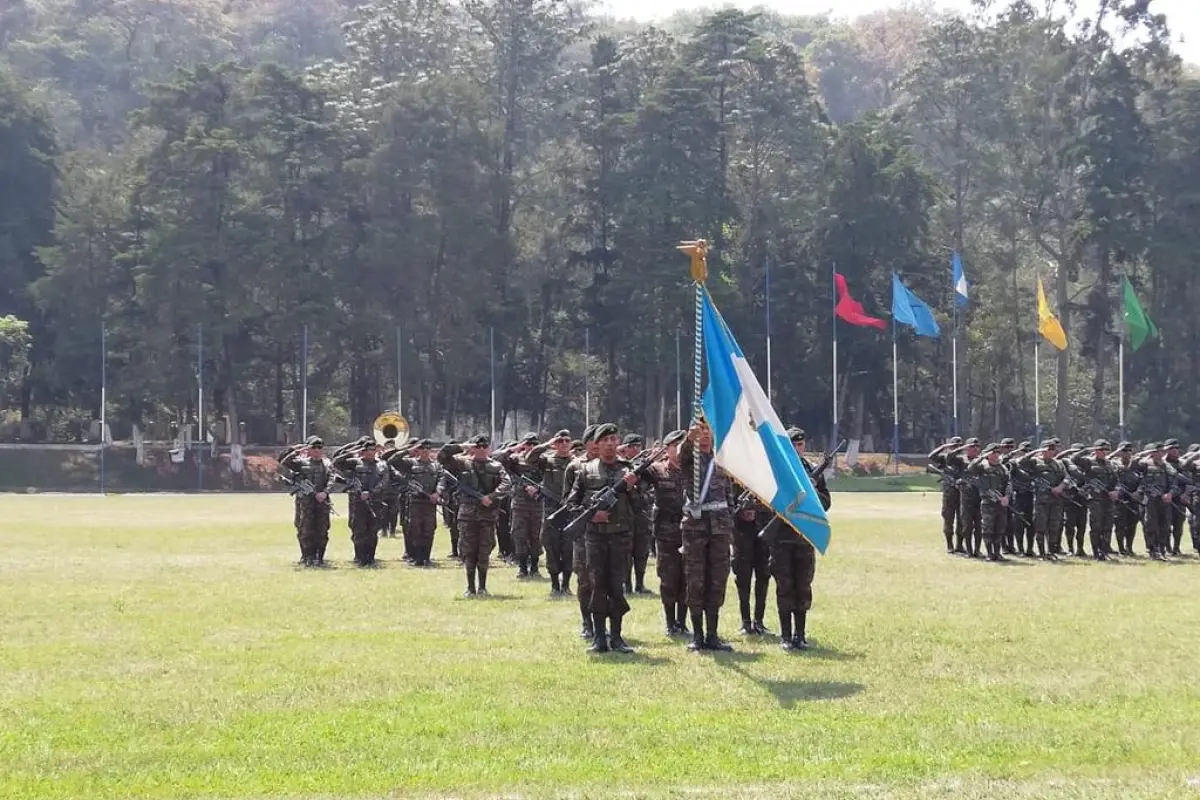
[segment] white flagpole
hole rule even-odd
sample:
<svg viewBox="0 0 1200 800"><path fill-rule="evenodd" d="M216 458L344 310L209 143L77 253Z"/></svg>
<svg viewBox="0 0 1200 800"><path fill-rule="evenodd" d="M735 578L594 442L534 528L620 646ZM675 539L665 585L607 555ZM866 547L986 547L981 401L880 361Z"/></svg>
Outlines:
<svg viewBox="0 0 1200 800"><path fill-rule="evenodd" d="M680 333L680 329L677 327L675 335L675 344L676 400L677 429L682 429L682 389Z"/></svg>
<svg viewBox="0 0 1200 800"><path fill-rule="evenodd" d="M403 417L402 392L402 328L398 325L396 329L397 367L397 413ZM403 443L397 442L398 445Z"/></svg>
<svg viewBox="0 0 1200 800"><path fill-rule="evenodd" d="M1034 373L1035 385L1034 389L1035 421L1035 438L1038 439L1040 447L1041 434L1040 413L1040 346L1039 333L1035 334L1035 354Z"/></svg>
<svg viewBox="0 0 1200 800"><path fill-rule="evenodd" d="M952 379L953 413L952 417L953 427L953 435L959 436L959 406L958 383L957 351L958 335L958 313L957 290L955 291L953 300L954 304L954 327L952 341Z"/></svg>
<svg viewBox="0 0 1200 800"><path fill-rule="evenodd" d="M204 447L207 443L204 428L203 400L204 393L203 380L203 331L201 322L198 326L197 359L197 382L198 386L197 409L197 427L198 445L195 453L197 469L198 490L203 490L203 470L202 461Z"/></svg>
<svg viewBox="0 0 1200 800"><path fill-rule="evenodd" d="M772 380L771 341L770 304L771 304L770 293L770 262L768 257L765 262L765 275L766 345L767 395L769 400L773 403Z"/></svg>
<svg viewBox="0 0 1200 800"><path fill-rule="evenodd" d="M898 404L898 355L895 320L893 317L892 326L893 350L893 416L894 420L893 433L893 449L894 469L898 475L899 469L899 427Z"/></svg>
<svg viewBox="0 0 1200 800"><path fill-rule="evenodd" d="M490 381L491 379L490 402L490 437L494 445L499 444L496 440L497 436L496 423L496 389L495 366L494 339L494 327L489 327Z"/></svg>
<svg viewBox="0 0 1200 800"><path fill-rule="evenodd" d="M100 464L100 491L102 495L106 495L106 448L107 444L106 427L107 388L106 383L106 328L102 321L101 330L101 394L100 423L101 429L100 433L101 439Z"/></svg>
<svg viewBox="0 0 1200 800"><path fill-rule="evenodd" d="M1119 388L1119 425L1120 435L1122 439L1126 439L1125 402L1125 395L1124 354L1124 342L1125 334L1123 321L1120 333L1118 354Z"/></svg>
<svg viewBox="0 0 1200 800"><path fill-rule="evenodd" d="M308 384L307 380L308 374L308 351L309 347L308 328L306 323L303 327L301 370L301 403L302 407L301 436L301 441L307 441L308 435Z"/></svg>
<svg viewBox="0 0 1200 800"><path fill-rule="evenodd" d="M836 277L834 277L833 309L831 322L832 338L832 389L833 407L832 411L833 429L831 440L831 447L836 445L839 433L838 382L838 350L837 327L837 314L836 310L837 302Z"/></svg>
<svg viewBox="0 0 1200 800"><path fill-rule="evenodd" d="M585 328L584 388L585 388L585 426L590 426L590 328Z"/></svg>

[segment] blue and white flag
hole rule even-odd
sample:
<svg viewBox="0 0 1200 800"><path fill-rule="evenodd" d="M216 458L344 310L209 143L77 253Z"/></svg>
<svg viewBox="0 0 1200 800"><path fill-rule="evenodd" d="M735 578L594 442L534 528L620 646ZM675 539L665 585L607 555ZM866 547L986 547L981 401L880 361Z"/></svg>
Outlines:
<svg viewBox="0 0 1200 800"><path fill-rule="evenodd" d="M893 271L893 298L892 315L895 321L911 326L918 335L933 337L939 336L940 329L930 308L904 285L897 274Z"/></svg>
<svg viewBox="0 0 1200 800"><path fill-rule="evenodd" d="M966 307L968 304L968 287L960 255L956 250L952 255L952 278L956 302L959 307Z"/></svg>
<svg viewBox="0 0 1200 800"><path fill-rule="evenodd" d="M703 344L709 379L702 401L705 416L713 432L716 464L749 490L823 554L829 545L830 525L810 478L761 386L705 289L703 293Z"/></svg>

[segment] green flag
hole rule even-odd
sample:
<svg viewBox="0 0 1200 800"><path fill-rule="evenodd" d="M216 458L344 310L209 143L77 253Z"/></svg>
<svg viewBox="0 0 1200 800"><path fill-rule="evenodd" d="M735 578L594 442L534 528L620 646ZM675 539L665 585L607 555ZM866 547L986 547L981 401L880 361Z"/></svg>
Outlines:
<svg viewBox="0 0 1200 800"><path fill-rule="evenodd" d="M1129 330L1132 350L1137 351L1143 344L1148 336L1157 337L1159 332L1142 307L1130 283L1127 278L1123 278L1123 296L1124 308L1123 315L1125 323Z"/></svg>

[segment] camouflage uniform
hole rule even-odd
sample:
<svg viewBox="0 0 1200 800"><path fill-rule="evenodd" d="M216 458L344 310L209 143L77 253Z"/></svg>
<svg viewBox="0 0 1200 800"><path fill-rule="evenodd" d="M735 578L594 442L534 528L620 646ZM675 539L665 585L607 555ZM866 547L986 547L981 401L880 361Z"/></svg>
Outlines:
<svg viewBox="0 0 1200 800"><path fill-rule="evenodd" d="M753 634L766 633L763 621L770 580L769 563L770 550L769 543L758 535L775 516L772 511L750 495L734 509L732 563L732 569L738 594L743 633ZM754 609L751 617L750 594L753 587Z"/></svg>
<svg viewBox="0 0 1200 800"><path fill-rule="evenodd" d="M1200 487L1194 487L1186 494L1186 506L1188 510L1189 528L1190 537L1193 548L1200 554L1200 528L1197 523L1197 516L1200 512ZM1200 465L1190 453L1187 458L1182 460L1178 471L1183 475L1193 484L1200 483Z"/></svg>
<svg viewBox="0 0 1200 800"><path fill-rule="evenodd" d="M946 457L946 470L954 475L960 476L956 483L958 488L959 504L959 522L961 534L955 544L955 551L968 554L975 558L979 556L982 542L980 498L978 490L972 485L960 477L965 475L970 463L965 453L960 450L952 452ZM978 441L968 440L969 444Z"/></svg>
<svg viewBox="0 0 1200 800"><path fill-rule="evenodd" d="M437 523L437 506L432 499L432 495L437 494L442 476L442 467L437 461L415 458L405 458L392 464L405 481L405 494L407 515L404 526L405 537L410 542L412 562L415 566L432 566L431 556Z"/></svg>
<svg viewBox="0 0 1200 800"><path fill-rule="evenodd" d="M467 574L467 595L476 594L476 572L478 576L478 591L485 594L490 556L496 545L496 529L499 501L511 491L511 480L502 466L493 459L478 460L459 454L463 449L461 445L445 445L438 454L438 460L445 470L439 483L439 493L447 491L450 481L446 474L455 476L460 486L457 520L459 531L458 549ZM479 499L469 496L468 487L491 499L491 504L485 506Z"/></svg>
<svg viewBox="0 0 1200 800"><path fill-rule="evenodd" d="M1172 505L1172 513L1169 549L1170 553L1177 556L1181 555L1181 547L1184 528L1187 516L1187 510L1183 499L1188 492L1190 484L1189 476L1185 472L1177 451L1174 455L1168 455L1163 459L1175 471L1175 487L1173 491L1177 499ZM1171 439L1163 446L1168 449L1178 448L1178 440Z"/></svg>
<svg viewBox="0 0 1200 800"><path fill-rule="evenodd" d="M931 465L941 473L942 502L941 515L943 522L943 532L948 552L955 552L955 540L962 542L962 520L960 516L960 496L957 482L960 477L947 462L947 457L951 448L961 446L961 439L954 437L950 441L931 452L928 458Z"/></svg>
<svg viewBox="0 0 1200 800"><path fill-rule="evenodd" d="M731 480L715 463L713 453L698 454L702 487L707 480L709 492L700 498L700 518L693 517L689 511L695 500L692 496L694 489L693 480L685 483L686 499L681 527L685 578L687 587L686 600L693 622L693 649L731 649L718 638L719 611L724 603L731 562L733 522L729 504ZM689 438L680 446L680 461L684 476L693 477L693 444ZM703 634L707 625L708 635Z"/></svg>
<svg viewBox="0 0 1200 800"><path fill-rule="evenodd" d="M540 542L546 556L546 565L550 576L552 592L570 594L570 580L572 568L572 543L569 536L559 527L548 520L549 516L561 506L563 481L568 467L573 459L570 455L560 456L551 449L551 444L547 442L532 449L525 457L525 461L540 477L540 483L545 489L558 495L557 500L543 496L539 501L541 508L541 523Z"/></svg>
<svg viewBox="0 0 1200 800"><path fill-rule="evenodd" d="M982 537L986 546L988 561L1003 561L1001 551L1008 515L1007 509L1000 501L1007 493L1009 480L1006 468L998 462L993 464L988 460L988 453L996 451L986 448L983 456L972 462L968 469L968 476L974 482L972 487L980 496L980 528Z"/></svg>
<svg viewBox="0 0 1200 800"><path fill-rule="evenodd" d="M777 607L780 624L780 643L787 649L806 646L806 618L813 601L812 585L815 577L816 563L816 551L812 544L780 519L775 518L764 529L763 534L770 551L769 562L771 574L775 581ZM823 509L828 510L831 506L831 496L823 475L812 481ZM803 464L811 475L814 467L802 457Z"/></svg>
<svg viewBox="0 0 1200 800"><path fill-rule="evenodd" d="M1016 553L1030 556L1034 556L1034 532L1032 525L1034 510L1034 494L1032 477L1019 463L1026 453L1024 450L1016 450L1006 456L1002 461L1009 469L1009 474L1012 491L1012 504L1009 522L1011 527L1013 548Z"/></svg>
<svg viewBox="0 0 1200 800"><path fill-rule="evenodd" d="M1078 450L1073 446L1071 450L1060 456L1060 461L1074 485L1067 488L1064 494L1064 529L1066 540L1065 554L1074 554L1081 557L1086 555L1083 544L1086 532L1088 516L1087 495L1082 488L1084 477L1082 472L1071 460Z"/></svg>
<svg viewBox="0 0 1200 800"><path fill-rule="evenodd" d="M577 536L572 542L572 565L577 581L577 596L582 622L580 634L583 638L593 638L594 634L590 609L593 586L588 568L585 536ZM578 473L590 460L584 455L571 461L564 472L562 498L566 501L574 485Z"/></svg>
<svg viewBox="0 0 1200 800"><path fill-rule="evenodd" d="M509 522L513 552L518 563L518 577L538 576L538 561L541 554L540 531L543 514L543 503L537 496L530 496L527 484L517 479L513 479L514 489L509 509ZM493 455L514 477L520 475L530 477L534 470L519 454L509 451L503 451Z"/></svg>
<svg viewBox="0 0 1200 800"><path fill-rule="evenodd" d="M653 485L655 501L653 520L656 543L656 568L660 583L660 597L664 611L668 635L687 632L685 611L686 586L683 567L681 526L686 478L680 466L672 465L667 461L660 461L651 466L646 473L646 480Z"/></svg>
<svg viewBox="0 0 1200 800"><path fill-rule="evenodd" d="M322 492L328 493L333 464L327 458L315 459L303 456L295 449L281 459L280 466L295 475L296 479L311 481L315 490L312 495L295 495L294 522L301 554L301 563L309 567L323 564L329 536L331 505L328 496L324 502L318 502L314 494Z"/></svg>
<svg viewBox="0 0 1200 800"><path fill-rule="evenodd" d="M1164 461L1156 461L1151 457L1146 457L1140 463L1142 475L1139 488L1143 498L1143 526L1147 549L1152 559L1160 560L1166 556L1173 522L1173 503L1164 502L1162 496L1171 492L1175 487L1174 469Z"/></svg>
<svg viewBox="0 0 1200 800"><path fill-rule="evenodd" d="M450 542L450 550L449 557L456 560L461 558L458 551L458 494L452 490L446 493L439 492L442 496L442 522L447 531Z"/></svg>
<svg viewBox="0 0 1200 800"><path fill-rule="evenodd" d="M358 491L349 492L351 542L354 550L354 562L360 566L370 566L374 564L378 542L378 502L383 487L387 481L386 465L378 459L368 459L352 456L341 456L333 461L334 468L340 472L349 485L351 478L361 486L361 492L369 494L369 498L364 500Z"/></svg>
<svg viewBox="0 0 1200 800"><path fill-rule="evenodd" d="M1018 462L1020 468L1034 478L1034 487L1033 524L1038 553L1042 558L1054 557L1061 533L1063 509L1063 501L1060 496L1053 493L1050 489L1061 487L1066 477L1065 471L1059 461L1053 457L1047 457L1039 452L1022 457Z"/></svg>
<svg viewBox="0 0 1200 800"><path fill-rule="evenodd" d="M1086 487L1090 528L1090 541L1093 557L1097 560L1106 560L1112 553L1112 534L1115 516L1114 501L1109 493L1116 491L1119 481L1119 467L1108 458L1100 458L1095 455L1078 454L1073 460L1076 467L1081 471Z"/></svg>
<svg viewBox="0 0 1200 800"><path fill-rule="evenodd" d="M630 495L633 518L633 540L631 557L632 581L629 575L626 576L626 590L641 594L647 592L644 581L651 548L652 529L651 518L652 501L646 487L639 483L631 488Z"/></svg>
<svg viewBox="0 0 1200 800"><path fill-rule="evenodd" d="M1126 555L1133 555L1133 543L1141 516L1141 504L1137 494L1141 480L1141 472L1136 461L1129 459L1128 464L1119 458L1115 463L1118 474L1118 491L1120 496L1116 505L1114 522L1119 554ZM1127 446L1122 442L1122 447Z"/></svg>

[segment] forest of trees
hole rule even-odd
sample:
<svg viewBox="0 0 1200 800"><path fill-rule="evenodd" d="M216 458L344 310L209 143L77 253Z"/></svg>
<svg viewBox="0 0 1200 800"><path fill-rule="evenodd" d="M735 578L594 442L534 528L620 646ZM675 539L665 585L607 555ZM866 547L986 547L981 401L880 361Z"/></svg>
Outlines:
<svg viewBox="0 0 1200 800"><path fill-rule="evenodd" d="M826 437L832 421L832 271L843 273L869 313L887 317L892 269L944 319L940 339L899 335L900 418L906 450L951 431L951 252L961 252L972 289L959 334L961 433L1032 433L1036 279L1040 274L1072 344L1064 353L1041 348L1043 426L1069 438L1115 433L1121 278L1127 275L1162 335L1125 360L1130 435L1200 437L1200 282L1188 278L1200 249L1200 79L1171 53L1167 25L1147 0L979 0L967 19L907 7L847 21L728 10L682 14L657 27L605 19L568 0L11 0L0 9L0 409L7 409L6 435L67 440L100 414L101 330L107 331L107 415L115 435L194 420L201 338L207 412L267 444L299 419L303 329L307 326L310 426L334 439L362 431L395 400L399 340L405 411L417 430L440 436L488 419L492 342L499 412L529 415L535 428L582 427L586 381L593 414L654 435L675 427L676 339L682 337L685 406L689 401L692 301L679 239L709 239L712 294L760 375L765 371L765 274L770 263L773 395L781 417ZM891 442L892 380L890 333L838 326L841 433Z"/></svg>

